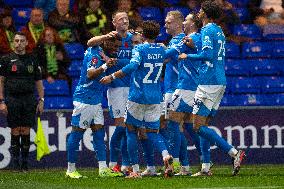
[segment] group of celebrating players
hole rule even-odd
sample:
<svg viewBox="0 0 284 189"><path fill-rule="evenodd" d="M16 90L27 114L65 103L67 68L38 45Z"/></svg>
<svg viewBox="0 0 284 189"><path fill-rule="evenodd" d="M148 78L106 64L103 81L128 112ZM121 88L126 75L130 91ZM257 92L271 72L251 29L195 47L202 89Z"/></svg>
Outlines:
<svg viewBox="0 0 284 189"><path fill-rule="evenodd" d="M74 108L71 121L72 131L68 139L68 165L66 176L77 179L84 177L76 169L75 165L77 158L80 141L85 130L90 127L93 134L93 144L99 167L99 176L106 177L126 176L126 178L140 178L144 176L153 176L157 175L154 159L154 151L157 150L162 156L164 164L164 175L168 177L174 175L211 176L210 145L215 144L224 152L233 158L233 175L238 175L245 154L244 150L238 150L229 144L213 130L208 127L208 123L217 111L226 87L226 80L224 68L225 50L225 37L220 27L214 23L214 19L218 18L221 13L220 7L213 1L204 1L198 15L190 14L185 17L178 11L170 11L167 15L165 21L166 32L172 36L168 46L154 42L160 31L160 25L153 21L144 21L141 27L143 32L129 32L128 28L129 24L128 15L124 12L116 12L113 16L113 24L116 30L104 35L92 37L87 43L89 47L85 52L80 79L73 96ZM105 132L103 111L102 107L103 87L106 83L108 87L107 95L110 115L114 118L115 130L110 141L110 161L108 166L106 160L106 147L104 141ZM189 169L189 155L187 149L187 140L183 131L188 132L199 154L202 165L199 172L192 174ZM142 172L139 167L138 140L141 144L147 168ZM165 65L164 84L165 95L161 89L161 76ZM117 163L120 152L122 159L121 168Z"/></svg>

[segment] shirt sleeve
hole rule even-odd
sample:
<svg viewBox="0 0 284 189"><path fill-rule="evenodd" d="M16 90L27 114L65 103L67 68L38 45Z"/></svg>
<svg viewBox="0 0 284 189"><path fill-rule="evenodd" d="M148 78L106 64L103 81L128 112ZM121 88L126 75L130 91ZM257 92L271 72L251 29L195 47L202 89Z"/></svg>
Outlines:
<svg viewBox="0 0 284 189"><path fill-rule="evenodd" d="M132 51L132 57L129 64L122 68L122 72L126 74L128 74L132 72L137 69L140 64L142 60L142 58L140 50L137 46L137 48L135 47Z"/></svg>

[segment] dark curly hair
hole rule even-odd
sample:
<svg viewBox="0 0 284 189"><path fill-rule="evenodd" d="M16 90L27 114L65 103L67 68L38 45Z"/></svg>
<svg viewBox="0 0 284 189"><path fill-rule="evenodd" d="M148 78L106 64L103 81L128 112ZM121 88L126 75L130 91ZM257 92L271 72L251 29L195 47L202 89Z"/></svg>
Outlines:
<svg viewBox="0 0 284 189"><path fill-rule="evenodd" d="M156 21L148 20L150 21L145 21L142 23L143 33L144 37L152 40L156 39L160 32L160 27L159 23L155 22Z"/></svg>
<svg viewBox="0 0 284 189"><path fill-rule="evenodd" d="M202 28L203 25L201 20L195 12L192 17L192 21L193 21L195 26L198 30Z"/></svg>
<svg viewBox="0 0 284 189"><path fill-rule="evenodd" d="M205 1L201 4L201 8L205 13L207 17L207 18L212 19L217 19L221 16L222 12L222 8L214 1L207 0Z"/></svg>

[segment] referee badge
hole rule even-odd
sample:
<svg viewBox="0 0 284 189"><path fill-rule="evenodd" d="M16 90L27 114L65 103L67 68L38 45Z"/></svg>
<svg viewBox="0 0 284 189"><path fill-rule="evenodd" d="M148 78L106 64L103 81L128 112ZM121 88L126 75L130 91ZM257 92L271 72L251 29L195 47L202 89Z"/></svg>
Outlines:
<svg viewBox="0 0 284 189"><path fill-rule="evenodd" d="M28 72L31 73L33 73L34 70L32 65L30 65L26 68L28 68Z"/></svg>

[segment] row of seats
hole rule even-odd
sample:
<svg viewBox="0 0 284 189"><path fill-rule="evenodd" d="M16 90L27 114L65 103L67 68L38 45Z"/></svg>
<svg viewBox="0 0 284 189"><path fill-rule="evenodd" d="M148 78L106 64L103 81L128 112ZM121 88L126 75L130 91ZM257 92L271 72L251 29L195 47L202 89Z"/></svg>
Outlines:
<svg viewBox="0 0 284 189"><path fill-rule="evenodd" d="M246 58L279 58L284 57L284 41L255 41L253 42L247 42L243 43L241 47L235 43L230 42L226 43L226 57L231 58L241 58L239 57Z"/></svg>
<svg viewBox="0 0 284 189"><path fill-rule="evenodd" d="M283 75L284 77L284 59L226 59L225 63L225 67L226 75L231 76L262 76L260 75L267 76L272 76Z"/></svg>
<svg viewBox="0 0 284 189"><path fill-rule="evenodd" d="M223 106L283 106L284 104L284 93L280 94L249 94L229 95L224 95L224 97L223 97L220 105Z"/></svg>
<svg viewBox="0 0 284 189"><path fill-rule="evenodd" d="M231 93L233 94L242 93L284 93L284 77L227 77L227 86L226 93Z"/></svg>
<svg viewBox="0 0 284 189"><path fill-rule="evenodd" d="M284 93L284 77L277 77L274 76L270 77L227 77L227 88L226 92L229 93ZM57 80L52 83L48 83L45 79L43 82L44 87L46 96L69 96L74 93L76 87L79 79L73 79L72 85L71 88L71 92L67 82L68 81L62 80Z"/></svg>

